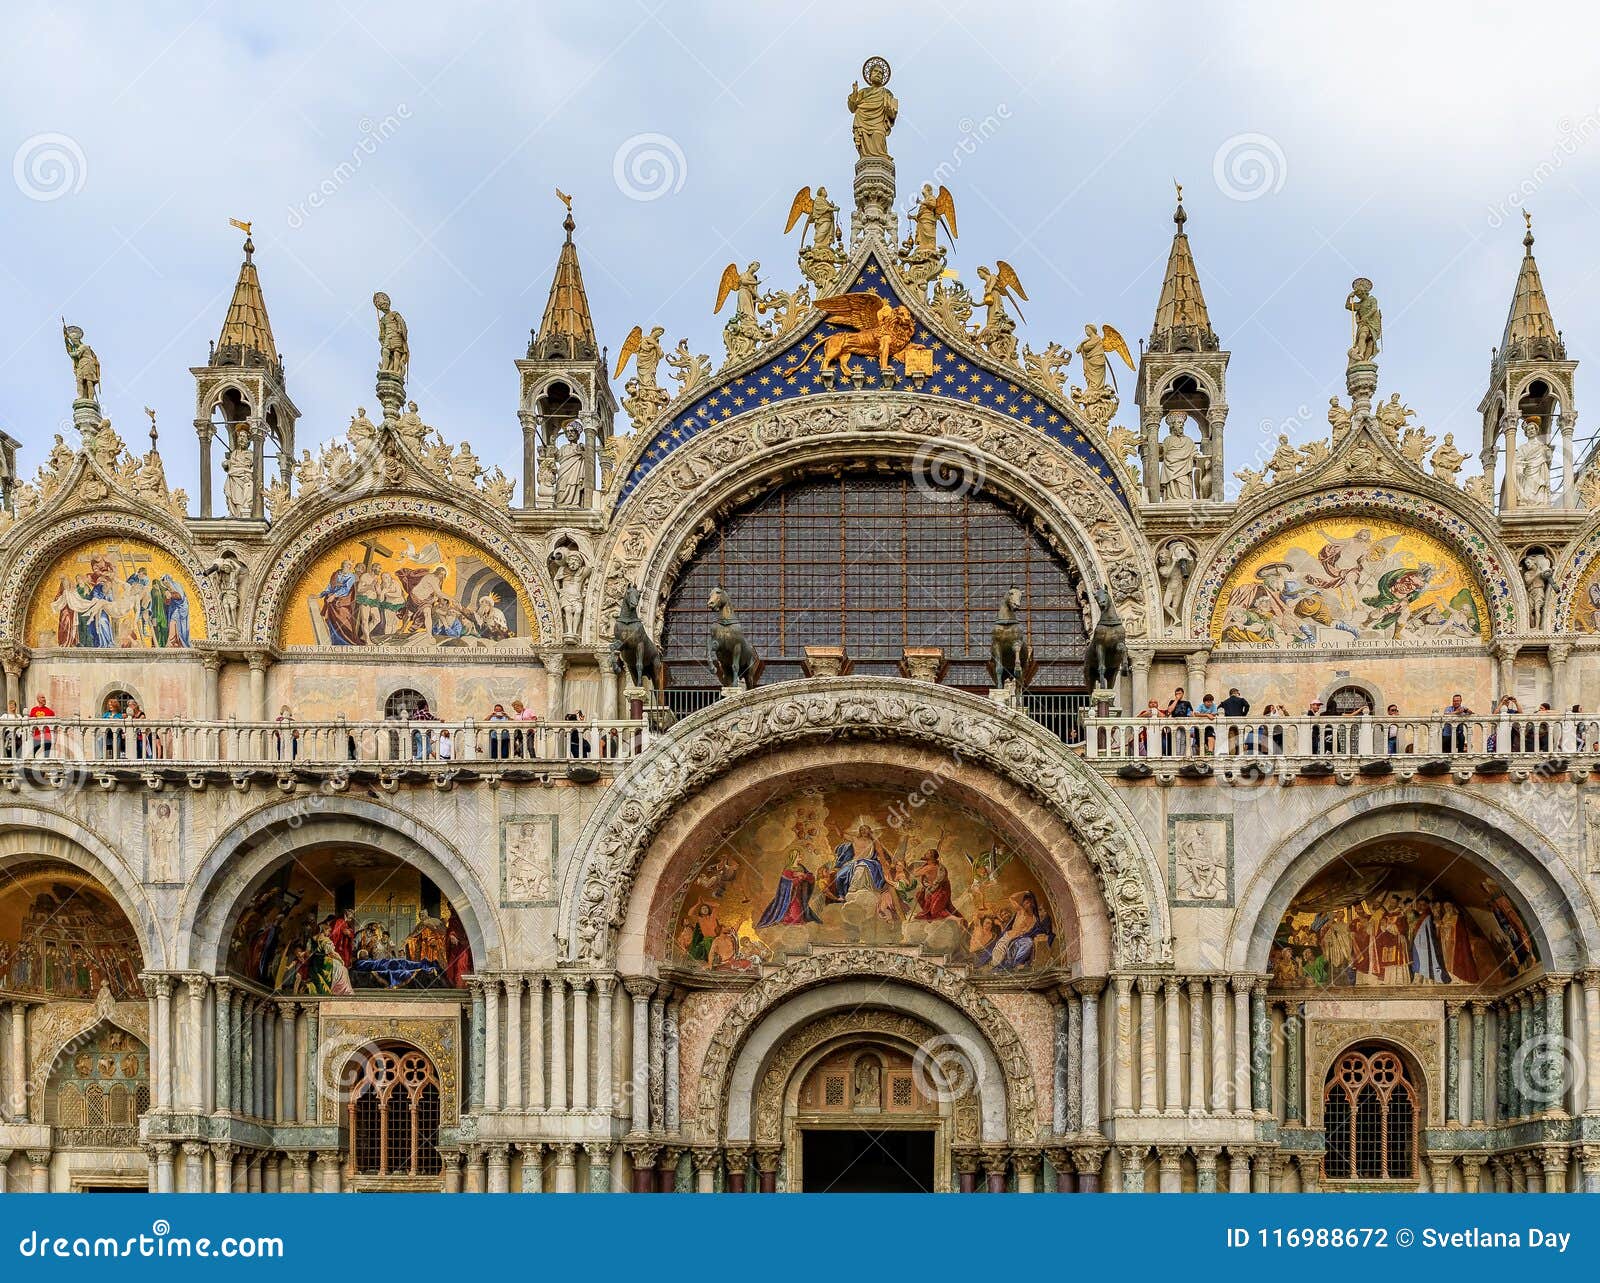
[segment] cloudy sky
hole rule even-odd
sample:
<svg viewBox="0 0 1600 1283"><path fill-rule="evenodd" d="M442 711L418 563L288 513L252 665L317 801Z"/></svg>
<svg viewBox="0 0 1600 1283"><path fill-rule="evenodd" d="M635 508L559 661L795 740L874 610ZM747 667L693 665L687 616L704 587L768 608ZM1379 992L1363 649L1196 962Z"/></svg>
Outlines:
<svg viewBox="0 0 1600 1283"><path fill-rule="evenodd" d="M1192 241L1215 325L1231 352L1228 468L1258 462L1281 429L1298 441L1324 432L1327 396L1341 390L1350 278L1371 276L1386 318L1380 392L1399 391L1428 427L1474 452L1490 347L1499 339L1521 249L1521 203L1532 208L1545 283L1572 354L1586 361L1600 338L1595 233L1600 217L1600 101L1593 6L1401 5L921 4L423 4L11 4L0 68L0 153L12 157L11 183L0 182L0 426L24 442L28 474L69 419L72 385L58 318L83 326L105 367L103 404L132 445L143 447L144 405L158 409L169 478L195 492L192 366L218 332L241 254L229 217L254 219L257 262L307 445L340 433L358 404L373 408L374 289L386 289L409 320L413 391L427 420L509 470L519 456L514 362L541 312L561 232L555 185L575 196L584 272L601 337L614 353L634 322L658 323L720 358L720 323L710 313L722 265L760 258L773 284L799 281L783 220L796 188L820 182L847 194L853 158L844 98L866 55L887 56L902 109L892 142L903 197L943 164L959 210L961 276L999 257L1014 263L1032 299L1022 336L1036 348L1107 321L1134 339L1148 332L1170 236L1173 177L1185 183Z"/></svg>

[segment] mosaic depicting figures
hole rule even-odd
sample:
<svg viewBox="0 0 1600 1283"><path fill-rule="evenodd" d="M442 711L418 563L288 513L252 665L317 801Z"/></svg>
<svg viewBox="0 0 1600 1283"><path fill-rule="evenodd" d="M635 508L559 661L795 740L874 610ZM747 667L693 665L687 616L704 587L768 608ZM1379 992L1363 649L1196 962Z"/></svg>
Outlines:
<svg viewBox="0 0 1600 1283"><path fill-rule="evenodd" d="M681 902L671 940L677 962L718 971L740 972L817 945L915 946L986 972L1012 972L1048 965L1054 954L1055 926L1047 899L1020 858L983 821L934 799L909 808L903 795L874 789L842 789L794 796L753 815L694 872Z"/></svg>
<svg viewBox="0 0 1600 1283"><path fill-rule="evenodd" d="M229 970L280 993L347 995L364 990L420 990L462 987L463 977L472 970L472 952L463 923L439 888L417 871L385 855L359 850L336 850L299 857L273 875L245 904L231 938Z"/></svg>
<svg viewBox="0 0 1600 1283"><path fill-rule="evenodd" d="M1315 647L1386 641L1429 642L1455 640L1474 641L1487 636L1487 606L1474 577L1458 555L1430 535L1389 522L1356 518L1308 521L1280 533L1253 550L1232 572L1218 597L1210 628L1213 640L1225 643Z"/></svg>
<svg viewBox="0 0 1600 1283"><path fill-rule="evenodd" d="M137 935L119 907L96 882L68 866L42 862L10 870L0 896L0 990L52 998L93 999L106 987L116 1000L143 999L143 991L138 978L143 965Z"/></svg>
<svg viewBox="0 0 1600 1283"><path fill-rule="evenodd" d="M536 640L537 628L529 603L504 564L465 540L421 527L397 526L363 533L325 552L307 571L287 601L281 644L292 646L373 647L388 648L481 647Z"/></svg>
<svg viewBox="0 0 1600 1283"><path fill-rule="evenodd" d="M1592 634L1600 633L1600 557L1594 557L1584 569L1571 598L1570 626L1573 632Z"/></svg>
<svg viewBox="0 0 1600 1283"><path fill-rule="evenodd" d="M206 636L200 593L186 570L170 554L141 540L121 538L86 543L58 558L37 582L28 615L28 639L33 646L109 649L183 649Z"/></svg>
<svg viewBox="0 0 1600 1283"><path fill-rule="evenodd" d="M1386 987L1452 984L1497 988L1538 964L1536 946L1519 910L1496 882L1463 859L1397 845L1343 859L1316 877L1294 898L1275 935L1270 964L1274 985L1286 988Z"/></svg>

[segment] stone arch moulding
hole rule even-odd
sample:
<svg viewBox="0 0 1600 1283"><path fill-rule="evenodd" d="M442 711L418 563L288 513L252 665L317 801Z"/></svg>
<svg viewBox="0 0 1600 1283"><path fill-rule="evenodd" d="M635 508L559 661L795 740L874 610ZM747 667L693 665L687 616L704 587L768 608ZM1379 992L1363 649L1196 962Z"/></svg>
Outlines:
<svg viewBox="0 0 1600 1283"><path fill-rule="evenodd" d="M1517 631L1526 615L1526 603L1519 577L1506 571L1511 562L1497 535L1434 498L1388 486L1335 486L1310 490L1250 511L1202 553L1203 570L1192 578L1187 611L1195 637L1207 637L1217 597L1235 566L1262 542L1289 527L1309 520L1360 517L1383 518L1418 525L1459 554L1477 577L1488 606L1491 635Z"/></svg>
<svg viewBox="0 0 1600 1283"><path fill-rule="evenodd" d="M503 952L501 929L494 905L474 871L456 848L433 829L406 814L367 800L314 794L270 803L233 822L208 849L179 906L176 937L179 967L220 975L226 971L232 921L242 900L263 877L297 849L329 842L373 846L418 869L436 883L462 915L477 967L497 967Z"/></svg>
<svg viewBox="0 0 1600 1283"><path fill-rule="evenodd" d="M629 764L589 817L563 873L561 952L566 959L595 963L612 960L640 866L655 834L684 800L742 760L773 747L810 741L848 739L898 740L951 752L963 761L986 767L1048 805L1069 827L1094 868L1110 920L1112 958L1118 967L1155 967L1171 962L1171 934L1162 873L1143 831L1120 799L1049 733L1019 712L1003 710L986 699L924 683L853 677L783 683L746 693L690 716Z"/></svg>
<svg viewBox="0 0 1600 1283"><path fill-rule="evenodd" d="M1183 353L1174 358L1189 357L1197 359L1191 364L1182 364L1168 370L1152 390L1149 397L1149 404L1159 410L1161 399L1168 393L1179 378L1189 377L1194 379L1212 407L1218 409L1226 407L1221 388L1213 377L1200 368L1199 358L1215 354L1197 353Z"/></svg>
<svg viewBox="0 0 1600 1283"><path fill-rule="evenodd" d="M919 395L886 393L871 402L844 393L813 397L800 404L761 409L698 434L655 468L614 512L611 534L597 557L604 570L590 583L587 616L595 628L612 617L626 583L638 583L647 627L658 628L660 605L680 551L710 514L758 492L775 479L878 459L909 470L961 468L963 482L989 484L1020 505L1029 523L1060 545L1084 576L1111 585L1132 636L1142 636L1156 604L1152 555L1126 508L1094 468L1044 435L993 411L950 405ZM1128 608L1137 601L1137 618Z"/></svg>
<svg viewBox="0 0 1600 1283"><path fill-rule="evenodd" d="M94 1003L54 1004L35 1014L29 1022L37 1053L28 1066L28 1082L31 1088L28 1110L32 1123L43 1123L46 1089L50 1076L63 1056L105 1026L120 1029L136 1038L149 1050L148 1003L144 1001L116 1003L97 999Z"/></svg>
<svg viewBox="0 0 1600 1283"><path fill-rule="evenodd" d="M1357 846L1379 839L1421 838L1453 850L1495 876L1521 912L1538 945L1539 955L1550 972L1575 973L1590 964L1588 942L1600 934L1600 918L1593 896L1572 871L1565 857L1519 817L1462 789L1419 785L1396 785L1348 801L1316 817L1280 842L1245 886L1229 927L1223 963L1227 970L1266 973L1274 931L1296 893L1333 860Z"/></svg>
<svg viewBox="0 0 1600 1283"><path fill-rule="evenodd" d="M325 506L298 522L299 512L291 513L289 532L268 551L261 563L271 568L260 582L249 614L252 642L266 647L275 644L287 596L309 563L337 541L388 523L434 526L475 543L499 559L517 576L530 599L543 641L559 633L548 603L555 597L543 569L528 553L526 544L507 527L502 528L450 501L404 492L389 492L352 500L330 496Z"/></svg>
<svg viewBox="0 0 1600 1283"><path fill-rule="evenodd" d="M741 994L714 1032L701 1062L695 1124L703 1141L745 1142L753 1138L752 1108L762 1073L786 1040L814 1021L836 1011L867 1007L911 1017L939 1032L944 1041L933 1053L948 1045L960 1051L971 1064L980 1097L980 1127L983 1141L1028 1141L1038 1128L1036 1093L1025 1050L1018 1035L996 1006L958 973L916 956L870 949L848 949L808 957L766 976Z"/></svg>
<svg viewBox="0 0 1600 1283"><path fill-rule="evenodd" d="M160 920L144 891L139 871L133 869L121 853L101 836L58 813L31 806L17 805L0 807L0 872L17 863L35 860L56 860L96 879L120 909L139 937L146 970L159 970L166 964L166 943L162 937Z"/></svg>
<svg viewBox="0 0 1600 1283"><path fill-rule="evenodd" d="M26 617L41 575L56 558L99 535L111 538L142 538L171 555L187 571L199 594L208 636L213 623L222 617L213 578L207 576L184 528L178 522L154 515L152 510L130 511L102 507L51 520L35 537L23 541L0 582L0 639L27 644Z"/></svg>

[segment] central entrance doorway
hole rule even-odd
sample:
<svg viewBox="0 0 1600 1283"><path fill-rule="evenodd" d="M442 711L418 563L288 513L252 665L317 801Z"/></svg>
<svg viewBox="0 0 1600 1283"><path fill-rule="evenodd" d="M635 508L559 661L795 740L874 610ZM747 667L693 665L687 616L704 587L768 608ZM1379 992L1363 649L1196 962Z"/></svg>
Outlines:
<svg viewBox="0 0 1600 1283"><path fill-rule="evenodd" d="M934 1192L934 1131L928 1130L807 1129L802 1129L802 1163L804 1192L823 1193L926 1193Z"/></svg>

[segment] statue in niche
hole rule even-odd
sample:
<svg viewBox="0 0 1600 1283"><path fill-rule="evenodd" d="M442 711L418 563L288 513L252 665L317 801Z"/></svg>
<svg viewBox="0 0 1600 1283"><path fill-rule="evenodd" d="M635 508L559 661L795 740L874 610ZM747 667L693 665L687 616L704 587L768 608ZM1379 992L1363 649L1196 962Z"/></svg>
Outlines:
<svg viewBox="0 0 1600 1283"><path fill-rule="evenodd" d="M1528 600L1530 627L1538 632L1548 629L1547 617L1551 583L1553 576L1553 563L1548 553L1543 548L1533 548L1521 559L1521 572Z"/></svg>
<svg viewBox="0 0 1600 1283"><path fill-rule="evenodd" d="M881 1083L881 1067L874 1056L864 1056L857 1060L853 1070L852 1105L854 1110L876 1110L882 1108Z"/></svg>
<svg viewBox="0 0 1600 1283"><path fill-rule="evenodd" d="M1165 502L1188 502L1197 499L1197 475L1205 468L1199 444L1185 432L1187 415L1180 411L1171 411L1165 417L1169 435L1161 442L1159 466L1160 499Z"/></svg>
<svg viewBox="0 0 1600 1283"><path fill-rule="evenodd" d="M255 471L253 446L250 430L243 424L232 427L231 444L224 461L225 476L223 490L225 502L231 518L248 518L252 515Z"/></svg>
<svg viewBox="0 0 1600 1283"><path fill-rule="evenodd" d="M1529 416L1523 420L1524 440L1516 451L1517 494L1520 505L1527 507L1549 507L1551 500L1551 443L1544 433L1542 423L1538 416Z"/></svg>
<svg viewBox="0 0 1600 1283"><path fill-rule="evenodd" d="M575 640L580 636L584 603L584 593L590 573L587 561L580 550L573 544L567 543L559 546L551 553L549 560L551 575L556 587L564 639L570 641Z"/></svg>
<svg viewBox="0 0 1600 1283"><path fill-rule="evenodd" d="M564 429L562 439L555 452L553 481L555 502L558 507L587 507L589 497L588 453L582 441L581 430L577 422L569 422Z"/></svg>
<svg viewBox="0 0 1600 1283"><path fill-rule="evenodd" d="M1157 552L1157 569L1161 590L1161 601L1164 623L1170 629L1180 629L1182 625L1182 606L1188 580L1193 570L1196 556L1194 548L1186 540L1176 539L1164 544Z"/></svg>

